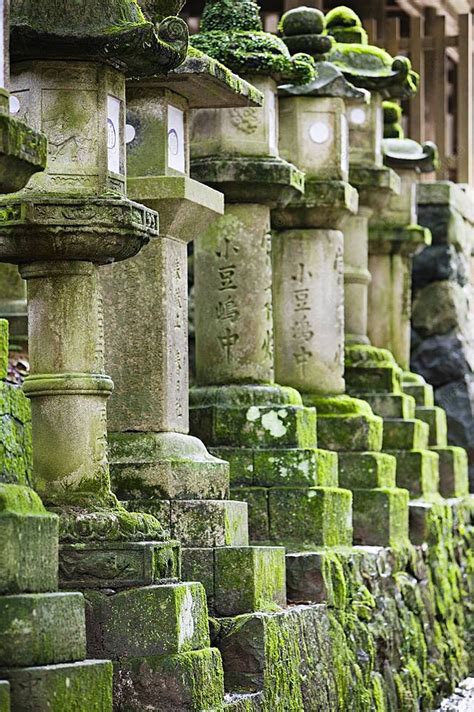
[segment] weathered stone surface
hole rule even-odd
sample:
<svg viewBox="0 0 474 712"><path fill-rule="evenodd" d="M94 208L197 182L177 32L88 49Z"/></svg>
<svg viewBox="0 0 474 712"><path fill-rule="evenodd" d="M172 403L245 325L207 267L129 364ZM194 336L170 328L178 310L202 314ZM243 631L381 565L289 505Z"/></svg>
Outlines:
<svg viewBox="0 0 474 712"><path fill-rule="evenodd" d="M0 380L6 379L8 364L9 342L9 330L8 323L5 319L1 319L0 322Z"/></svg>
<svg viewBox="0 0 474 712"><path fill-rule="evenodd" d="M2 668L0 674L9 680L11 692L11 711L20 710L27 712L63 712L67 710L77 710L77 712L112 712L112 665L109 661L88 660L81 662L17 669L13 668Z"/></svg>
<svg viewBox="0 0 474 712"><path fill-rule="evenodd" d="M10 687L8 681L0 681L0 712L11 712L10 699Z"/></svg>
<svg viewBox="0 0 474 712"><path fill-rule="evenodd" d="M424 248L419 254L414 256L412 276L414 290L417 291L431 283L446 280L458 282L462 287L468 282L468 265L466 260L462 253L457 251L453 245L432 245Z"/></svg>
<svg viewBox="0 0 474 712"><path fill-rule="evenodd" d="M338 456L339 462L339 483L341 487L345 487L352 490L356 488L363 489L395 487L396 477L396 462L395 458L384 453L372 452L340 452Z"/></svg>
<svg viewBox="0 0 474 712"><path fill-rule="evenodd" d="M414 346L411 357L411 365L412 369L423 376L428 382L436 387L458 380L471 370L474 365L474 346L459 330L455 329L445 334L437 334L421 340Z"/></svg>
<svg viewBox="0 0 474 712"><path fill-rule="evenodd" d="M410 420L406 419L388 419L384 421L383 440L383 447L384 451L393 450L410 450L427 448L429 444L429 425L421 420L414 419Z"/></svg>
<svg viewBox="0 0 474 712"><path fill-rule="evenodd" d="M190 547L209 547L246 546L248 542L248 530L247 507L243 502L236 502L228 500L192 500L186 501L176 500L171 503L171 531L173 536L180 541L183 546Z"/></svg>
<svg viewBox="0 0 474 712"><path fill-rule="evenodd" d="M380 451L382 446L383 428L382 419L372 414L353 414L329 416L325 414L318 416L318 433L320 446L328 450L343 451Z"/></svg>
<svg viewBox="0 0 474 712"><path fill-rule="evenodd" d="M124 499L154 498L158 497L176 499L220 499L226 497L229 481L228 464L211 456L199 439L184 434L167 432L158 433L154 432L142 433L121 432L109 434L112 485L118 497Z"/></svg>
<svg viewBox="0 0 474 712"><path fill-rule="evenodd" d="M398 487L402 487L408 490L412 498L425 497L429 497L437 494L439 486L439 458L435 451L428 450L394 450L386 452L395 456L397 463L397 467L396 478Z"/></svg>
<svg viewBox="0 0 474 712"><path fill-rule="evenodd" d="M126 657L144 657L152 655L170 655L187 652L209 646L209 633L205 592L200 583L181 583L172 585L143 587L112 594L96 591L86 592L86 610L88 651L95 656L106 656L116 660Z"/></svg>
<svg viewBox="0 0 474 712"><path fill-rule="evenodd" d="M466 496L469 492L468 459L466 451L462 447L434 447L432 448L439 458L439 490L441 495L446 498Z"/></svg>
<svg viewBox="0 0 474 712"><path fill-rule="evenodd" d="M467 374L464 378L445 385L436 390L436 404L445 410L448 418L448 434L449 442L464 447L470 451L474 445L474 378L471 374Z"/></svg>
<svg viewBox="0 0 474 712"><path fill-rule="evenodd" d="M411 419L415 418L415 401L413 397L403 394L381 393L383 394L368 394L363 397L368 402L375 414L384 418L394 418Z"/></svg>
<svg viewBox="0 0 474 712"><path fill-rule="evenodd" d="M421 383L409 382L403 382L402 386L403 392L413 397L417 406L433 406L434 402L433 387L429 384L425 383L420 375Z"/></svg>
<svg viewBox="0 0 474 712"><path fill-rule="evenodd" d="M414 329L423 337L439 334L445 334L461 325L468 323L469 315L469 291L467 287L461 287L458 283L444 281L433 283L420 290L414 299L412 313L412 321Z"/></svg>
<svg viewBox="0 0 474 712"><path fill-rule="evenodd" d="M353 506L354 544L362 544L366 546L386 546L399 547L404 546L408 543L409 525L408 505L409 499L409 494L407 490L393 487L387 488L375 488L369 489L353 489Z"/></svg>
<svg viewBox="0 0 474 712"><path fill-rule="evenodd" d="M86 656L86 648L84 602L82 595L78 593L43 593L0 596L0 666L17 667L24 667L46 665L83 660Z"/></svg>
<svg viewBox="0 0 474 712"><path fill-rule="evenodd" d="M211 648L166 656L153 656L134 658L129 658L114 666L114 703L117 709L125 709L131 712L140 712L145 709L154 712L169 710L175 712L186 712L190 710L201 710L220 709L224 695L224 680L221 657L218 650Z"/></svg>
<svg viewBox="0 0 474 712"><path fill-rule="evenodd" d="M231 495L233 499L246 502L248 506L248 520L250 541L255 543L262 542L270 542L271 538L270 533L270 525L268 499L269 489L265 487L236 487L231 490Z"/></svg>
<svg viewBox="0 0 474 712"><path fill-rule="evenodd" d="M442 447L447 446L447 424L446 413L442 408L433 406L432 407L422 406L418 406L416 409L416 418L428 424L429 428L429 439L428 443L431 448L437 446Z"/></svg>
<svg viewBox="0 0 474 712"><path fill-rule="evenodd" d="M198 581L203 585L206 592L208 607L211 609L213 605L215 589L215 578L214 574L215 570L214 556L215 548L190 548L184 547L182 551L182 579L186 581Z"/></svg>
<svg viewBox="0 0 474 712"><path fill-rule="evenodd" d="M273 488L269 490L269 512L271 541L297 548L303 546L350 546L352 542L352 496L349 491L337 488L321 487L312 488Z"/></svg>
<svg viewBox="0 0 474 712"><path fill-rule="evenodd" d="M180 578L180 548L178 542L168 541L164 543L156 542L116 542L64 544L60 547L59 568L61 587L70 590L99 589L120 589L172 582Z"/></svg>
<svg viewBox="0 0 474 712"><path fill-rule="evenodd" d="M250 405L249 407L223 408L212 406L192 407L190 413L192 431L210 446L225 446L283 448L317 448L316 427L316 413L312 408L283 404L271 406Z"/></svg>
<svg viewBox="0 0 474 712"><path fill-rule="evenodd" d="M0 580L0 594L53 591L57 588L58 576L58 520L56 516L47 513L39 498L34 491L28 488L15 485L0 484L0 569L2 573Z"/></svg>
<svg viewBox="0 0 474 712"><path fill-rule="evenodd" d="M215 585L214 610L218 616L233 616L255 611L278 607L286 604L285 551L283 547L252 547L226 547L215 550Z"/></svg>

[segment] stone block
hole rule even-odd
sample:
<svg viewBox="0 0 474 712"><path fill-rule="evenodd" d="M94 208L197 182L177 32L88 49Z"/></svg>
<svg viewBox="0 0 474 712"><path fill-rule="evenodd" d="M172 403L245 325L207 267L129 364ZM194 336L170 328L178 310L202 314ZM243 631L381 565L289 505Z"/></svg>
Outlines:
<svg viewBox="0 0 474 712"><path fill-rule="evenodd" d="M184 548L182 551L182 579L185 581L199 581L204 587L208 602L209 608L213 605L215 589L214 576L214 548Z"/></svg>
<svg viewBox="0 0 474 712"><path fill-rule="evenodd" d="M108 588L117 589L144 586L161 583L167 583L180 580L180 544L175 541L162 542L105 542L78 544L64 544L60 546L59 571L62 589L76 590Z"/></svg>
<svg viewBox="0 0 474 712"><path fill-rule="evenodd" d="M345 589L343 578L343 571L337 560L343 556L342 552L335 554L328 551L322 550L320 551L288 553L286 557L287 589L287 596L290 603L324 603L332 607L344 607L346 600L342 593Z"/></svg>
<svg viewBox="0 0 474 712"><path fill-rule="evenodd" d="M408 490L413 498L431 496L438 493L439 481L439 457L435 452L428 450L400 450L388 452L396 457L397 465L397 486Z"/></svg>
<svg viewBox="0 0 474 712"><path fill-rule="evenodd" d="M375 414L383 418L396 418L409 419L415 417L415 402L413 398L405 394L381 393L383 394L369 394L364 397L371 407Z"/></svg>
<svg viewBox="0 0 474 712"><path fill-rule="evenodd" d="M153 586L131 589L111 595L103 592L93 591L86 592L86 609L88 652L95 657L106 656L114 660L118 660L123 657L131 657L155 655L171 655L210 646L205 590L200 583L180 583L162 586Z"/></svg>
<svg viewBox="0 0 474 712"><path fill-rule="evenodd" d="M427 448L429 439L429 426L425 423L416 419L407 420L401 419L389 419L384 421L383 432L383 451L394 450L410 450Z"/></svg>
<svg viewBox="0 0 474 712"><path fill-rule="evenodd" d="M468 267L466 259L463 254L458 252L453 245L444 244L428 246L418 254L414 256L412 276L413 280L413 287L415 291L420 289L431 283L439 281L455 281L462 285L468 281Z"/></svg>
<svg viewBox="0 0 474 712"><path fill-rule="evenodd" d="M269 448L310 448L317 447L316 428L316 414L313 409L301 406L291 405L259 406L253 405L247 408L239 407L235 408L210 406L197 408L191 408L190 419L192 432L210 447L223 446Z"/></svg>
<svg viewBox="0 0 474 712"><path fill-rule="evenodd" d="M285 552L283 547L253 547L227 547L215 550L215 588L214 609L217 616L233 616L278 606L286 605Z"/></svg>
<svg viewBox="0 0 474 712"><path fill-rule="evenodd" d="M347 490L332 488L273 488L269 490L270 535L273 542L283 544L289 547L314 546L332 546L343 545L350 546L352 542L352 494Z"/></svg>
<svg viewBox="0 0 474 712"><path fill-rule="evenodd" d="M400 389L400 381L399 370L396 365L388 364L384 365L365 367L364 366L346 367L345 374L347 393L354 396L365 395L371 393L397 393Z"/></svg>
<svg viewBox="0 0 474 712"><path fill-rule="evenodd" d="M248 516L246 503L227 500L200 500L186 501L176 500L171 503L171 528L172 534L183 546L190 547L246 546L248 542Z"/></svg>
<svg viewBox="0 0 474 712"><path fill-rule="evenodd" d="M464 447L469 451L474 450L474 423L473 419L474 405L474 374L470 373L463 378L459 380L441 387L436 390L436 403L445 410L448 420L448 435L450 443Z"/></svg>
<svg viewBox="0 0 474 712"><path fill-rule="evenodd" d="M251 486L254 482L254 450L249 448L235 447L214 447L209 451L217 457L227 461L229 465L230 483L231 487L236 485Z"/></svg>
<svg viewBox="0 0 474 712"><path fill-rule="evenodd" d="M11 712L10 697L10 684L6 681L0 681L0 712Z"/></svg>
<svg viewBox="0 0 474 712"><path fill-rule="evenodd" d="M86 648L84 602L83 596L78 593L41 593L0 596L0 666L18 667L23 666L45 665L82 660L86 657Z"/></svg>
<svg viewBox="0 0 474 712"><path fill-rule="evenodd" d="M370 452L348 452L339 454L339 485L350 490L357 489L364 489L396 487L396 461L394 457L384 453Z"/></svg>
<svg viewBox="0 0 474 712"><path fill-rule="evenodd" d="M15 668L0 669L1 676L9 680L11 692L11 709L23 712L64 712L68 711L81 712L112 712L112 665L109 661L95 660L87 660L81 662L15 669Z"/></svg>
<svg viewBox="0 0 474 712"><path fill-rule="evenodd" d="M409 494L407 490L394 488L376 488L368 490L353 489L353 509L354 543L367 546L400 547L408 543L409 525Z"/></svg>
<svg viewBox="0 0 474 712"><path fill-rule="evenodd" d="M47 512L37 494L29 488L10 484L0 484L0 570L2 574L0 578L0 594L30 592L45 592L57 589L58 581L58 517Z"/></svg>
<svg viewBox="0 0 474 712"><path fill-rule="evenodd" d="M467 496L469 492L469 484L468 459L466 451L462 448L453 446L447 447L433 447L432 450L439 456L439 490L441 495L446 498Z"/></svg>
<svg viewBox="0 0 474 712"><path fill-rule="evenodd" d="M348 415L318 415L318 428L319 444L323 449L338 451L380 451L382 447L383 420L377 416L363 414L357 415L346 414Z"/></svg>
<svg viewBox="0 0 474 712"><path fill-rule="evenodd" d="M212 647L169 656L149 656L122 660L114 665L114 699L120 703L120 710L160 710L172 712L187 712L191 710L214 710L221 709L224 696L224 677L220 652Z"/></svg>
<svg viewBox="0 0 474 712"><path fill-rule="evenodd" d="M232 499L243 501L247 503L248 507L248 525L250 541L255 542L270 542L270 528L268 504L268 488L260 487L237 487L231 490L231 495Z"/></svg>
<svg viewBox="0 0 474 712"><path fill-rule="evenodd" d="M156 498L169 499L221 499L227 495L229 480L228 464L212 456L198 439L181 433L111 433L109 437L111 466L111 478L114 491L120 499Z"/></svg>
<svg viewBox="0 0 474 712"><path fill-rule="evenodd" d="M403 392L408 395L412 396L415 400L417 406L432 406L434 403L433 387L429 384L411 383L403 383Z"/></svg>
<svg viewBox="0 0 474 712"><path fill-rule="evenodd" d="M424 406L418 406L416 409L416 418L428 424L429 428L429 439L428 443L430 447L443 447L447 446L447 420L445 411L442 408L434 406L430 407Z"/></svg>
<svg viewBox="0 0 474 712"><path fill-rule="evenodd" d="M432 509L436 506L433 503L424 501L411 501L409 505L409 524L410 540L412 544L416 546L428 542L430 535L430 517Z"/></svg>

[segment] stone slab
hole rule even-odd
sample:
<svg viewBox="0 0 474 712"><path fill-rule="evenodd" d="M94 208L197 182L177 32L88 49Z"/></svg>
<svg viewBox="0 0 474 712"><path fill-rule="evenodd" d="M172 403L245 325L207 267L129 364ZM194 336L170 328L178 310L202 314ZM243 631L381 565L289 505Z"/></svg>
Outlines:
<svg viewBox="0 0 474 712"><path fill-rule="evenodd" d="M315 487L313 488L273 488L269 490L269 509L271 541L292 548L315 546L352 546L352 494L347 490L325 487Z"/></svg>
<svg viewBox="0 0 474 712"><path fill-rule="evenodd" d="M439 480L439 457L434 451L426 450L401 450L397 451L388 451L388 454L392 454L397 459L397 486L407 489L410 493L411 497L415 498L434 495L438 494Z"/></svg>
<svg viewBox="0 0 474 712"><path fill-rule="evenodd" d="M407 490L394 488L376 488L368 490L353 489L353 508L354 542L356 545L398 547L408 544L409 530L409 494Z"/></svg>
<svg viewBox="0 0 474 712"><path fill-rule="evenodd" d="M371 393L397 393L400 389L400 385L399 372L397 366L391 365L380 365L371 367L357 366L356 367L346 366L345 373L347 392L352 395L363 395Z"/></svg>
<svg viewBox="0 0 474 712"><path fill-rule="evenodd" d="M433 388L430 384L407 383L403 382L402 386L404 394L410 395L414 398L417 406L434 406L434 401Z"/></svg>
<svg viewBox="0 0 474 712"><path fill-rule="evenodd" d="M232 616L260 610L267 610L271 607L286 605L285 551L283 547L252 547L227 547L215 550L215 588L214 609L217 616Z"/></svg>
<svg viewBox="0 0 474 712"><path fill-rule="evenodd" d="M268 498L269 488L261 487L236 487L231 490L232 499L246 502L248 507L248 526L250 541L254 543L259 542L270 542L270 524Z"/></svg>
<svg viewBox="0 0 474 712"><path fill-rule="evenodd" d="M120 701L122 710L160 710L172 712L189 712L189 710L220 710L224 696L224 677L220 652L213 647L167 656L151 656L126 659L114 664L114 698Z"/></svg>
<svg viewBox="0 0 474 712"><path fill-rule="evenodd" d="M443 447L447 446L447 420L445 411L442 408L434 406L417 406L416 411L416 418L428 424L429 428L429 439L428 443L430 447Z"/></svg>
<svg viewBox="0 0 474 712"><path fill-rule="evenodd" d="M64 544L60 546L59 568L61 587L68 590L108 588L118 589L172 582L180 579L180 544L175 541L162 542L105 542L78 544Z"/></svg>
<svg viewBox="0 0 474 712"><path fill-rule="evenodd" d="M228 500L200 500L186 501L176 500L171 503L171 527L172 535L181 542L182 546L197 547L246 546L248 542L248 515L245 503Z"/></svg>
<svg viewBox="0 0 474 712"><path fill-rule="evenodd" d="M410 450L427 448L429 444L429 426L425 423L416 419L406 420L408 419L388 419L384 421L383 438L383 451L394 450Z"/></svg>
<svg viewBox="0 0 474 712"><path fill-rule="evenodd" d="M382 447L382 419L377 416L364 414L356 415L345 414L347 415L318 415L318 434L320 447L328 450L341 451L380 451Z"/></svg>
<svg viewBox="0 0 474 712"><path fill-rule="evenodd" d="M254 405L247 408L191 407L190 414L191 431L209 447L222 446L272 448L310 448L317 447L316 428L316 414L314 409L301 406L258 406Z"/></svg>
<svg viewBox="0 0 474 712"><path fill-rule="evenodd" d="M453 497L463 497L468 495L469 491L468 457L466 452L463 448L452 446L446 447L433 447L432 450L439 456L439 490L441 495L446 498Z"/></svg>
<svg viewBox="0 0 474 712"><path fill-rule="evenodd" d="M86 656L84 600L80 593L41 593L39 594L24 594L0 597L0 666L16 667L42 665L83 660Z"/></svg>
<svg viewBox="0 0 474 712"><path fill-rule="evenodd" d="M109 661L95 660L88 660L81 662L15 669L11 668L0 669L0 675L8 679L11 690L11 709L23 712L64 712L68 711L81 712L112 712L112 665Z"/></svg>
<svg viewBox="0 0 474 712"><path fill-rule="evenodd" d="M214 566L214 548L189 548L185 547L182 551L182 579L185 581L198 581L203 585L206 593L209 608L212 608L214 599L215 587Z"/></svg>
<svg viewBox="0 0 474 712"><path fill-rule="evenodd" d="M345 452L339 454L339 482L340 486L348 489L368 489L384 487L396 487L396 459L392 456L383 453L373 452Z"/></svg>
<svg viewBox="0 0 474 712"><path fill-rule="evenodd" d="M409 419L415 417L415 400L411 397L405 394L381 393L383 394L367 394L364 398L370 405L375 414L383 418L396 418Z"/></svg>
<svg viewBox="0 0 474 712"><path fill-rule="evenodd" d="M88 652L96 657L105 656L115 660L125 657L131 657L155 655L172 655L209 646L209 632L205 591L200 583L180 583L161 586L153 586L131 589L111 595L96 591L86 591L86 608Z"/></svg>

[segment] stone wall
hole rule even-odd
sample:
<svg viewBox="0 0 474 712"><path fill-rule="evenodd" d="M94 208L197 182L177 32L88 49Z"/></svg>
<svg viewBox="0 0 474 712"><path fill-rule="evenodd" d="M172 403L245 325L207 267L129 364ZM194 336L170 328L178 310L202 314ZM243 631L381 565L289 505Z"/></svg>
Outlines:
<svg viewBox="0 0 474 712"><path fill-rule="evenodd" d="M419 223L431 230L433 243L415 257L413 268L413 299L411 368L434 386L436 403L445 409L448 417L448 435L450 443L464 447L468 452L471 468L471 492L474 479L474 326L472 307L472 287L470 281L470 268L474 215L471 191L465 186L439 182L420 184L418 194L418 207Z"/></svg>

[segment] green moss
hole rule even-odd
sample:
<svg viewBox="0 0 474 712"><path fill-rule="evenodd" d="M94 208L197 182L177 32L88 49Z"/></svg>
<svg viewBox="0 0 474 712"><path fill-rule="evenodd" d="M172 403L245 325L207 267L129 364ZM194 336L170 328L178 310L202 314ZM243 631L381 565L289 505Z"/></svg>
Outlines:
<svg viewBox="0 0 474 712"><path fill-rule="evenodd" d="M279 33L286 36L309 35L317 35L323 32L325 25L325 20L324 13L315 8L305 7L298 7L290 10L282 15L279 25Z"/></svg>
<svg viewBox="0 0 474 712"><path fill-rule="evenodd" d="M328 29L361 27L362 25L360 18L352 9L346 6L339 6L328 12L326 16L326 28Z"/></svg>
<svg viewBox="0 0 474 712"><path fill-rule="evenodd" d="M258 4L253 0L207 0L201 19L200 28L202 32L207 33L213 31L232 31L236 30L248 32L258 31L262 30L262 23L260 17Z"/></svg>

